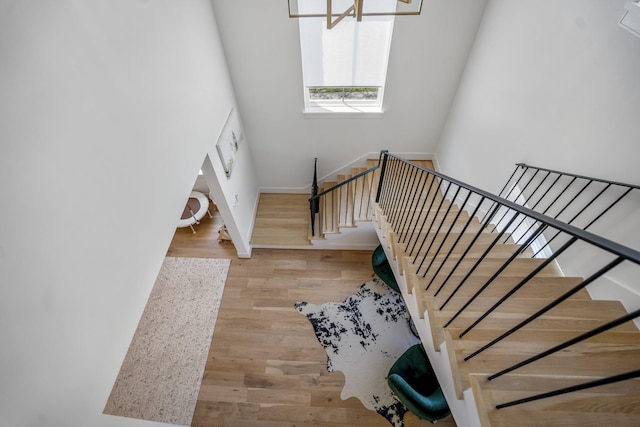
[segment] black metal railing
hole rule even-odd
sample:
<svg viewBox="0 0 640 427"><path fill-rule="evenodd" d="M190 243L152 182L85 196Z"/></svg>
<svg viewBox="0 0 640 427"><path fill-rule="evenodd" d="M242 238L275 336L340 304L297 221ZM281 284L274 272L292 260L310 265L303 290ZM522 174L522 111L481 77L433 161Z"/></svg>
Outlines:
<svg viewBox="0 0 640 427"><path fill-rule="evenodd" d="M310 212L311 228L312 236L315 236L315 220L316 216L319 212L319 202L317 198L318 191L317 172L317 157L314 160L314 168L312 184L311 189L310 208Z"/></svg>
<svg viewBox="0 0 640 427"><path fill-rule="evenodd" d="M499 194L499 196L552 217L586 230L610 213L634 190L639 190L640 186L540 167L519 162ZM554 234L547 242L547 246L556 238Z"/></svg>
<svg viewBox="0 0 640 427"><path fill-rule="evenodd" d="M318 194L316 176L314 170L314 179L316 189L309 200L311 214L312 236L323 235L327 233L337 233L340 227L353 227L357 221L371 220L373 195L377 187L377 181L373 178L374 172L380 168L378 164L336 184ZM320 218L318 231L315 227L317 214Z"/></svg>
<svg viewBox="0 0 640 427"><path fill-rule="evenodd" d="M506 338L519 333L524 334L538 322L564 318L563 309L570 299L590 285L608 286L611 274L616 273L616 282L622 277L635 287L640 276L640 252L585 230L607 212L637 186L610 182L538 168L524 181L514 173L502 192L505 197L495 195L383 151L380 177L376 199L396 242L411 261L415 274L420 277L425 295L435 297L445 327L453 328L461 339L502 310L512 310L509 306L518 293L542 285L544 298L537 298L519 313L499 319L504 331L464 357L465 363L489 350L500 351ZM593 328L504 369L490 376L491 380L566 350L640 316L640 310L617 316ZM640 347L632 347L619 350L629 356L614 367L625 373L586 371L585 376L600 376L604 378L564 389L559 394L640 376ZM598 206L602 209L577 226L547 214L554 209L560 214L571 211L570 222ZM499 281L507 284L503 295L489 298L487 291ZM582 196L596 182L604 185L584 202L578 203ZM621 189L613 198L613 203L600 204L602 197L614 188ZM543 280L548 277L564 278L564 286ZM534 396L525 401L535 400L555 395L557 391ZM582 182L577 192L567 197L568 191L577 182ZM564 277L562 268L574 274L578 269L581 277ZM524 402L505 402L500 408ZM614 345L605 351L617 351ZM547 180L554 185L544 188ZM487 299L493 302L487 310Z"/></svg>

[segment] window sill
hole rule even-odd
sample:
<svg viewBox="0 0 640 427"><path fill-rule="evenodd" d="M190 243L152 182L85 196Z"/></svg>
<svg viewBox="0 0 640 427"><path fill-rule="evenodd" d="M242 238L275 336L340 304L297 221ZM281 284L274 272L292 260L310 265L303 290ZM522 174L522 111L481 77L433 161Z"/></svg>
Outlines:
<svg viewBox="0 0 640 427"><path fill-rule="evenodd" d="M345 105L335 106L317 106L306 106L302 112L304 117L309 118L347 118L351 117L370 118L379 118L383 116L384 110L379 106L349 106Z"/></svg>

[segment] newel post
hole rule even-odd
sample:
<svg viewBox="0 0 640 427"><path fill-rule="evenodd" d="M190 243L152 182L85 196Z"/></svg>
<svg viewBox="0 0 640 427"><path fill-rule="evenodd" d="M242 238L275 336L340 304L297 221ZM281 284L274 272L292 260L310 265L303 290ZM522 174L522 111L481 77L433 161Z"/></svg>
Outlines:
<svg viewBox="0 0 640 427"><path fill-rule="evenodd" d="M381 153L381 161L382 161L380 174L375 203L379 203L381 193L382 189L382 185L384 178L387 163L388 155L388 150L382 150Z"/></svg>

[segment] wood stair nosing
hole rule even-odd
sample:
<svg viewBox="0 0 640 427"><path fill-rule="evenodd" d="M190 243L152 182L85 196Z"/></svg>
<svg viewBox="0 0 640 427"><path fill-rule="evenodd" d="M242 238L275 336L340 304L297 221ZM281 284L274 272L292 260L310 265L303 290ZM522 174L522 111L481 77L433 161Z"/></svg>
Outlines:
<svg viewBox="0 0 640 427"><path fill-rule="evenodd" d="M567 319L605 322L625 315L626 311L619 301L611 301L568 299L540 316L539 319ZM480 323L494 319L502 319L502 330L506 330L517 325L521 321L527 319L539 309L547 305L554 300L545 298L509 298L486 318ZM491 305L495 299L489 297L485 301L480 297L465 309L448 325L453 328L466 328L486 312L487 306ZM458 311L453 305L460 305L452 297L453 304L445 306L444 310L440 310L440 301L433 297L425 297L433 300L433 305L439 308L433 314L435 318L439 319L438 325L446 325ZM465 297L459 301L466 301ZM481 303L483 307L478 308Z"/></svg>
<svg viewBox="0 0 640 427"><path fill-rule="evenodd" d="M463 259L448 259L441 268L441 262L435 262L429 266L429 262L425 261L420 268L421 258L414 262L414 258L410 258L410 262L407 266L409 274L416 274L424 278L425 287L437 289L449 289L449 293L460 284L466 284L465 277L479 276L488 278L500 271L499 277L525 277L541 265L544 260L536 258L516 258L503 268L506 259L498 257L494 258L487 257L483 259L467 257ZM536 277L559 277L558 270L554 264L549 264L537 273Z"/></svg>
<svg viewBox="0 0 640 427"><path fill-rule="evenodd" d="M501 259L506 260L516 253L519 258L531 258L531 252L519 245L511 244L497 244L491 247L491 242L483 242L475 244L467 249L466 247L458 247L452 248L446 245L446 240L444 245L441 245L442 241L434 240L427 240L419 251L413 255L422 258L426 256L429 262L432 260L439 265L446 259L449 261L458 261L466 251L466 258L478 259L484 254L486 258L493 259Z"/></svg>
<svg viewBox="0 0 640 427"><path fill-rule="evenodd" d="M496 244L516 244L509 234L501 237L481 229L480 225L465 227L464 224L449 224L442 227L435 227L431 230L416 230L402 225L390 223L389 226L396 231L399 237L403 242L412 243L413 247L417 247L416 242L430 242L435 239L438 243L444 241L444 247L463 248L467 246L477 238L479 242L490 243L495 240Z"/></svg>
<svg viewBox="0 0 640 427"><path fill-rule="evenodd" d="M522 375L553 375L578 377L601 376L611 376L631 370L637 369L637 361L640 356L640 344L627 345L621 344L583 342L572 346L517 369L516 373ZM459 378L456 382L461 384L462 388L455 391L461 395L463 391L471 386L469 379L470 374L494 374L517 364L554 346L557 342L542 342L530 340L500 342L484 352L465 362L464 357L482 346L484 342L475 342L468 340L454 340L449 331L445 329L444 334L450 357L452 373Z"/></svg>
<svg viewBox="0 0 640 427"><path fill-rule="evenodd" d="M434 340L434 348L438 351L442 342L446 342L449 350L450 360L458 397L462 397L463 391L470 386L467 373L486 373L486 366L474 369L468 368L468 364L463 367L462 357L480 347L490 340L488 336L494 333L494 337L499 335L503 328L470 333L468 337L477 337L484 335L485 340L481 340L474 348L465 352L459 348L459 342L470 343L469 338L465 340L454 339L451 335L456 335L462 330L451 327L442 329L442 325L447 319L438 316L436 298L423 298L423 304L428 310L429 322ZM629 354L640 356L640 336L634 331L627 330L623 332L617 330L594 339L582 346L595 345L598 350L616 348L624 352L624 360L628 360ZM534 335L548 334L548 338L542 341L534 342L538 346L549 341L556 342L562 342L579 334L572 330L552 331L547 330L539 331L530 329L518 335L514 334L513 338L509 337L497 346L504 346L503 353L511 357L514 353L512 348L514 340L520 346L530 346ZM586 300L569 302L575 305L578 304L595 306L601 303L614 307L619 313L624 311L620 304L614 304L610 301L597 301ZM599 372L604 374L608 365L615 364L618 358L600 354L594 356L591 352L588 356L603 359ZM536 352L543 351L550 347L542 345L543 348L537 348ZM537 370L529 368L523 372L537 373ZM601 317L591 313L587 310L586 316L595 317ZM493 370L491 374L511 365L507 365ZM520 316L520 308L512 307L515 312ZM564 313L573 318L573 313ZM602 311L593 307L598 314ZM560 366L566 370L566 363ZM575 376L581 373L572 371ZM514 364L520 360L512 360ZM544 372L548 372L546 366ZM496 327L504 326L500 324Z"/></svg>
<svg viewBox="0 0 640 427"><path fill-rule="evenodd" d="M445 233L407 233L402 230L398 230L397 239L404 244L406 251L415 255L416 251L420 254L425 254L428 248L431 254L439 249L439 253L446 253L450 252L461 255L468 249L476 251L484 249L495 243L496 235L483 232L476 236L476 233L467 233L461 234L457 232ZM494 246L507 245L515 245L510 241L506 243L497 242Z"/></svg>
<svg viewBox="0 0 640 427"><path fill-rule="evenodd" d="M487 381L487 375L472 374L470 378L474 396L480 410L481 426L510 427L514 425L522 425L522 420L531 417L542 425L584 426L636 426L640 420L640 400L638 380L630 380L557 396L503 409L495 409L496 405L539 394L572 386L585 382L585 378L543 376L532 376L509 374L496 381Z"/></svg>
<svg viewBox="0 0 640 427"><path fill-rule="evenodd" d="M534 277L514 293L514 297L557 297L581 283L583 279L579 277ZM500 298L508 292L513 290L522 280L522 277L510 276L498 276L482 291L481 296L488 297ZM460 298L473 296L482 286L488 283L490 276L471 275L455 295ZM580 299L590 299L588 292L584 289L575 294L573 298ZM427 281L416 279L416 283L422 286L426 285ZM436 292L432 290L428 295L432 295Z"/></svg>
<svg viewBox="0 0 640 427"><path fill-rule="evenodd" d="M576 318L598 318L602 319L620 317L624 315L623 307L616 301L593 301L583 294L578 298L571 298L562 302L547 313L558 316L565 316L569 314ZM543 296L515 295L505 300L492 314L495 316L506 315L517 313L524 315L530 315L545 307L556 300L557 296L553 295ZM458 311L468 302L469 297L443 295L432 297L436 306L441 308L446 301L446 307L437 313L440 317L445 317ZM484 313L498 301L498 297L490 297L480 294L464 310L470 313L479 315ZM594 314L589 311L598 309L603 311Z"/></svg>
<svg viewBox="0 0 640 427"><path fill-rule="evenodd" d="M552 331L561 330L575 331L579 333L587 332L600 326L604 323L602 319L576 319L568 317L542 317L534 320L523 329L548 330ZM499 317L488 317L475 326L475 329L498 330L506 331L505 326L514 326L520 321L525 319L512 316L505 316ZM616 327L612 331L631 333L638 333L638 329L631 321ZM467 323L456 323L447 328L455 332L467 327L478 318L477 316L471 317L467 317ZM437 321L441 323L442 319L434 313L430 313ZM451 317L446 317L447 320ZM506 323L510 321L513 323Z"/></svg>
<svg viewBox="0 0 640 427"><path fill-rule="evenodd" d="M568 341L580 335L582 332L564 329L556 330L543 329L542 330L532 327L526 327L505 338L504 343L527 343L531 342L546 343L550 346ZM588 343L593 343L617 345L629 345L640 346L640 334L628 331L616 331L606 331L584 341ZM454 328L450 327L446 328L453 340L464 340L482 345L481 343L487 343L499 336L500 331L496 330L479 328L472 330L462 338L459 338L459 334L463 331L463 328Z"/></svg>
<svg viewBox="0 0 640 427"><path fill-rule="evenodd" d="M550 311L527 325L523 330L528 331L534 330L551 331L557 330L568 331L577 331L576 336L583 332L596 328L611 319L623 315L624 308L616 301L598 301L597 307L587 305L593 300L571 300L561 303L565 306L560 310ZM475 334L494 333L493 338L498 337L502 332L514 327L534 313L534 309L545 305L552 300L546 299L523 298L512 301L508 300L501 306L475 326L471 333L476 330L480 331ZM438 337L438 346L443 339L445 329L457 340L460 332L468 327L486 312L486 307L478 309L472 304L464 311L446 328L445 326L458 310L450 309L440 310L440 301L436 298L423 295L419 305L429 309L428 314L433 337ZM613 332L636 333L638 329L632 324L618 326ZM531 309L528 305L527 301L535 303ZM489 306L493 299L484 305ZM523 305L528 311L522 311ZM464 339L469 339L466 335Z"/></svg>
<svg viewBox="0 0 640 427"><path fill-rule="evenodd" d="M474 374L470 377L474 398L479 409L481 427L506 427L530 425L545 426L552 425L598 427L607 425L616 426L640 426L640 395L638 395L638 380L631 380L553 397L497 410L497 405L543 393L576 385L594 378L585 377L580 379L549 376L533 377L529 376L509 375L505 376L501 386L492 381L487 381L487 375Z"/></svg>

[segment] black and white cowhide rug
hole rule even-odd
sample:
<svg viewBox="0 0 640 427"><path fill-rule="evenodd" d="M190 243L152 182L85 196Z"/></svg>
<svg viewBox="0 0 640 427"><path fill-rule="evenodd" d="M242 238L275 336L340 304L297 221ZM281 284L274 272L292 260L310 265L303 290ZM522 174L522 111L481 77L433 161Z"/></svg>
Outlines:
<svg viewBox="0 0 640 427"><path fill-rule="evenodd" d="M306 302L299 302L295 304L296 309L308 318L314 328L317 338L328 354L327 368L329 372L340 371L345 375L345 385L340 396L344 400L353 396L359 399L367 409L374 410L384 417L395 427L403 427L403 416L407 411L406 407L395 399L386 381L387 373L393 364L407 348L417 343L418 339L410 332L409 315L401 296L376 277L371 281L362 285L358 292L341 303L331 302L317 306Z"/></svg>

